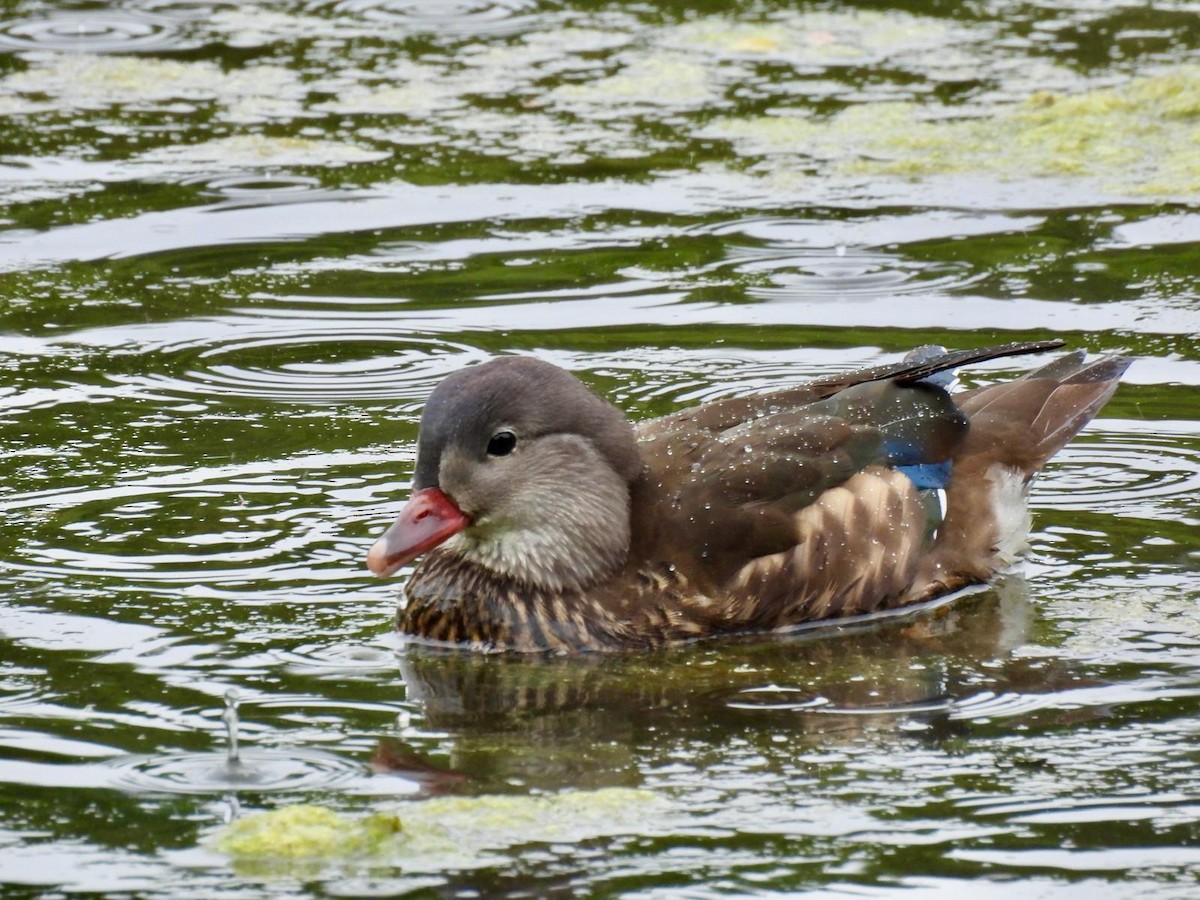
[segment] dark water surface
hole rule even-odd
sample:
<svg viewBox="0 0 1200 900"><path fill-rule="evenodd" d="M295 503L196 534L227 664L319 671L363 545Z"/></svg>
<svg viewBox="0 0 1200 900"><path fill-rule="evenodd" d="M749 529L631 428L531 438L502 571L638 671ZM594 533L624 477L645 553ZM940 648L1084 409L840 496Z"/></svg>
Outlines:
<svg viewBox="0 0 1200 900"><path fill-rule="evenodd" d="M0 882L13 894L103 893L154 896L583 894L670 897L811 892L811 896L1194 897L1200 889L1200 166L1199 2L985 2L556 4L535 0L39 3L0 2ZM637 417L894 357L925 341L959 347L1056 335L1083 349L1140 356L1114 401L1038 481L1030 561L996 586L933 614L856 631L700 646L637 657L532 660L406 652L389 629L399 587L365 575L364 552L406 495L421 401L444 374L499 352L533 353L574 370ZM412 853L253 867L211 849L229 819L304 802L356 816L461 797L567 795L606 788L641 788L653 802L610 823L578 813L528 831L483 817L449 856ZM230 688L240 697L242 768L225 769L222 712ZM1009 375L1025 363L1006 360L963 374L969 384ZM399 774L372 773L377 755Z"/></svg>

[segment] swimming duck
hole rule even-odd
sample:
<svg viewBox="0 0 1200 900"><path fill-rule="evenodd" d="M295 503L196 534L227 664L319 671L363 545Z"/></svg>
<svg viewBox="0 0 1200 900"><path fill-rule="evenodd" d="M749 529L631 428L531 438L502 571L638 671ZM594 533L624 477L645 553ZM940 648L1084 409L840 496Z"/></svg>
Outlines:
<svg viewBox="0 0 1200 900"><path fill-rule="evenodd" d="M1077 351L1014 380L951 395L952 369L984 360L1055 349L1063 342L1044 340L962 352L922 346L896 363L826 377L778 391L712 402L637 425L563 369L531 357L503 357L456 372L435 387L422 414L412 495L397 519L369 550L367 566L381 578L418 559L398 621L400 631L418 639L490 651L563 652L653 647L731 633L762 632L911 606L986 581L1016 559L1031 524L1026 499L1032 477L1108 400L1131 359L1112 356L1089 362Z"/></svg>

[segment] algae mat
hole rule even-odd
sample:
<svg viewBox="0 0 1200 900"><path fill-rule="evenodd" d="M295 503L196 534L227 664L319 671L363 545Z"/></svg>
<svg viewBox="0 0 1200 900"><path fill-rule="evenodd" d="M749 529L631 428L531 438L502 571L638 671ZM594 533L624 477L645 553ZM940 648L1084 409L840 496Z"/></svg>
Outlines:
<svg viewBox="0 0 1200 900"><path fill-rule="evenodd" d="M339 866L383 867L422 872L470 868L497 862L490 852L525 844L574 844L589 839L631 833L644 833L649 823L662 822L671 804L653 791L616 787L539 796L501 795L433 798L358 817L341 814L324 806L301 804L252 814L234 822L212 839L213 848L228 855L239 874L255 876L293 876Z"/></svg>
<svg viewBox="0 0 1200 900"><path fill-rule="evenodd" d="M945 175L984 174L1012 180L1043 177L1094 179L1107 192L1143 195L1185 195L1200 192L1200 66L1189 65L1133 80L1124 85L1067 95L1044 91L1034 93L1022 104L997 108L980 117L952 118L954 109L909 102L859 103L829 117L780 115L725 119L712 126L711 134L732 140L744 156L785 155L829 162L843 176L899 176L916 179Z"/></svg>

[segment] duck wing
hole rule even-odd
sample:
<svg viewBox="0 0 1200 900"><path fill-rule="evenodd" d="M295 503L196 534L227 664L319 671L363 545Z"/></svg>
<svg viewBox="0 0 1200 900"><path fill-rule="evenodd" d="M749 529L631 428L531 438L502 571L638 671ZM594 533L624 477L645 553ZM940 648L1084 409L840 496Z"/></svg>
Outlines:
<svg viewBox="0 0 1200 900"><path fill-rule="evenodd" d="M721 402L649 423L640 433L659 529L643 547L642 558L682 560L681 570L704 595L724 598L687 612L713 630L765 628L904 605L991 576L1002 563L992 546L1013 514L996 506L992 466L1010 474L1024 509L1024 488L1035 470L1084 425L1110 396L1128 360L1083 364L1080 355L1065 357L1018 380L950 397L939 374L969 362L1052 349L1062 342L1046 341L967 351L925 353L898 363L827 378L772 394ZM933 491L949 486L955 536L938 536L943 511Z"/></svg>
<svg viewBox="0 0 1200 900"><path fill-rule="evenodd" d="M960 367L998 358L1044 352L1065 346L1063 340L1020 342L970 350L944 351L939 348L922 348L933 352L910 354L900 361L826 376L798 385L776 391L743 397L726 398L683 410L642 424L638 430L643 440L654 438L665 442L671 439L684 444L702 439L771 413L799 407L824 399L853 386L870 382L890 380L900 384L912 384Z"/></svg>
<svg viewBox="0 0 1200 900"><path fill-rule="evenodd" d="M651 521L659 528L644 536L639 558L677 560L693 579L714 590L728 582L748 561L792 548L798 540L797 519L829 492L872 467L898 471L916 498L922 534L926 520L916 486L940 487L944 477L936 468L945 467L968 431L967 419L940 386L917 382L906 384L893 380L867 380L822 398L783 403L779 393L753 416L716 432L683 428L677 419L667 431L640 435L642 453L648 464L640 510L636 492L634 522Z"/></svg>

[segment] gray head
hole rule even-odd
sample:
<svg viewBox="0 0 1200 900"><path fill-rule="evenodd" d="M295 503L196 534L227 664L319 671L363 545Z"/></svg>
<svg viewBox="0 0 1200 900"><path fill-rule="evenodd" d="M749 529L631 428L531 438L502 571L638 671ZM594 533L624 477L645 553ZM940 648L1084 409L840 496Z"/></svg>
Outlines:
<svg viewBox="0 0 1200 900"><path fill-rule="evenodd" d="M385 575L416 555L440 543L451 553L504 575L547 590L583 589L622 565L630 542L629 487L643 469L632 427L618 409L596 395L571 374L551 364L527 357L505 357L463 370L445 379L431 394L422 417L412 507L423 501L415 516L406 511L373 550L368 562L375 571Z"/></svg>

